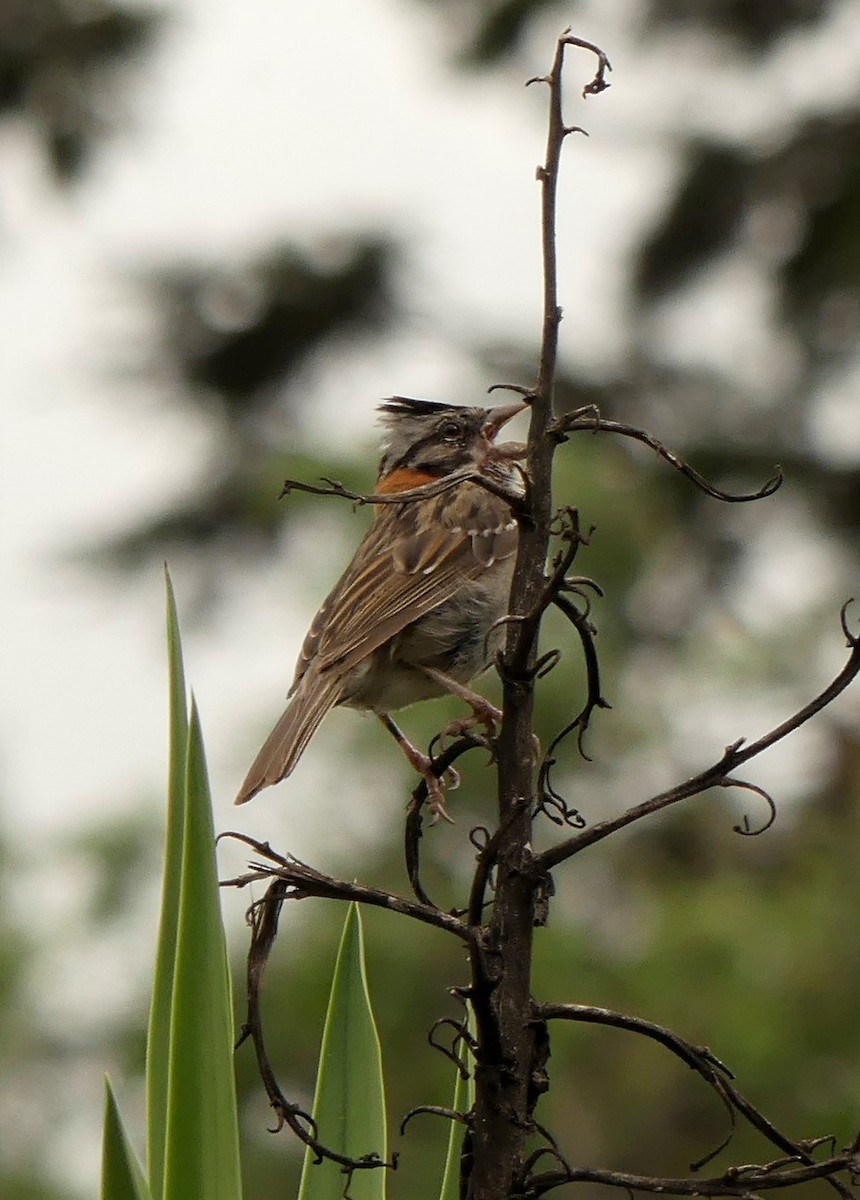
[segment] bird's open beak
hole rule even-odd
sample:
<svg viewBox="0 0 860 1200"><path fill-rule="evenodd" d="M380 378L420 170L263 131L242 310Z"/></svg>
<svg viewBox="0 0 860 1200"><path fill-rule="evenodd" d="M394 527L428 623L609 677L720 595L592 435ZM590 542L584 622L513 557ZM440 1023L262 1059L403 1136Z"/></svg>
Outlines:
<svg viewBox="0 0 860 1200"><path fill-rule="evenodd" d="M489 442L493 441L505 424L529 406L521 401L505 406L500 406L488 411L487 417L482 428L482 432Z"/></svg>
<svg viewBox="0 0 860 1200"><path fill-rule="evenodd" d="M529 406L523 402L518 402L505 406L499 406L489 411L482 428L482 433L486 441L486 451L487 457L497 460L505 459L514 460L525 458L527 447L522 443L505 443L501 445L494 444L494 439L506 423Z"/></svg>

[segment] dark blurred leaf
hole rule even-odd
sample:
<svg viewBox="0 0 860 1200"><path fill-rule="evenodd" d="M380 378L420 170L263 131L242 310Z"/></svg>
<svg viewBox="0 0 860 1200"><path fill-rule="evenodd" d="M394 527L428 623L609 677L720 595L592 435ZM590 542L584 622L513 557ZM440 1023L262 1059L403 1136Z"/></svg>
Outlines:
<svg viewBox="0 0 860 1200"><path fill-rule="evenodd" d="M0 6L0 112L24 117L38 129L59 182L67 182L79 174L96 139L115 120L116 103L105 70L128 62L150 42L162 19L153 13L136 12L98 0L5 0Z"/></svg>
<svg viewBox="0 0 860 1200"><path fill-rule="evenodd" d="M646 19L655 26L666 24L700 27L711 32L725 34L736 38L749 49L758 52L766 50L775 39L796 28L817 23L827 17L833 0L650 0Z"/></svg>
<svg viewBox="0 0 860 1200"><path fill-rule="evenodd" d="M749 198L753 166L746 152L734 147L700 143L687 150L688 165L679 187L661 222L640 247L634 278L634 286L638 294L653 298L670 289L685 285L696 272L706 268L715 257L726 249L738 232Z"/></svg>
<svg viewBox="0 0 860 1200"><path fill-rule="evenodd" d="M217 592L217 557L223 554L246 557L268 553L286 523L304 508L302 496L279 504L278 494L286 476L314 481L333 474L360 491L370 486L369 474L356 473L354 465L314 459L299 446L292 417L314 401L306 372L309 363L328 352L376 336L386 327L396 311L392 285L394 251L389 242L370 236L358 239L339 239L326 254L309 255L294 247L281 247L258 261L230 271L214 266L181 266L157 272L147 281L164 324L157 359L180 384L180 401L196 404L219 435L204 471L195 463L194 480L170 507L128 531L82 554L91 561L126 569L187 550L206 552L195 557L195 567L208 581L213 597Z"/></svg>
<svg viewBox="0 0 860 1200"><path fill-rule="evenodd" d="M477 25L469 43L463 53L464 63L485 66L490 66L517 52L528 33L529 23L545 10L554 6L557 0L504 0L494 4L479 3L472 6L476 11Z"/></svg>
<svg viewBox="0 0 860 1200"><path fill-rule="evenodd" d="M445 19L454 32L456 47L455 57L461 66L474 69L494 67L520 52L533 24L544 11L555 9L559 12L559 32L574 19L580 5L578 0L563 4L558 0L449 0L434 0L429 6L435 14Z"/></svg>
<svg viewBox="0 0 860 1200"><path fill-rule="evenodd" d="M288 380L327 339L381 330L394 315L390 278L394 248L380 236L341 238L312 255L292 246L277 247L258 261L227 268L216 265L172 267L152 277L151 284L163 315L166 350L180 377L193 388L198 402L211 403L215 392L229 408L231 419L271 402L264 389Z"/></svg>
<svg viewBox="0 0 860 1200"><path fill-rule="evenodd" d="M812 120L801 126L770 166L771 186L784 206L793 205L800 210L799 232L793 252L786 256L781 273L784 312L816 350L824 355L855 350L860 329L860 138L860 112L850 111Z"/></svg>
<svg viewBox="0 0 860 1200"><path fill-rule="evenodd" d="M757 156L735 148L700 143L690 151L692 163L659 225L640 248L633 284L641 296L658 300L664 292L684 285L718 256L728 251L744 222L754 222L749 235L765 256L779 263L783 311L805 348L824 357L853 350L860 330L860 163L856 152L860 141L860 114L851 110L809 120L794 131L785 143Z"/></svg>
<svg viewBox="0 0 860 1200"><path fill-rule="evenodd" d="M706 35L720 34L736 39L744 49L756 53L766 52L777 39L797 29L814 25L825 20L833 7L833 0L644 0L642 22L659 32L665 27L699 31ZM568 25L576 25L580 5L559 0L497 0L489 4L482 0L443 0L432 5L435 11L443 13L454 28L462 48L458 57L464 65L475 67L493 66L520 51L532 26L544 11L555 10L558 14L558 31Z"/></svg>

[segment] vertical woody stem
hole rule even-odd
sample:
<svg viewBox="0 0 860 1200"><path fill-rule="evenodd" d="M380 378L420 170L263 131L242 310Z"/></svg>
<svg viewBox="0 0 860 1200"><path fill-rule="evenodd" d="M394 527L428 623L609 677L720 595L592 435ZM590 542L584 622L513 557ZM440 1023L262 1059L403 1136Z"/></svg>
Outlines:
<svg viewBox="0 0 860 1200"><path fill-rule="evenodd" d="M534 744L533 732L535 631L526 623L511 622L501 670L504 689L504 714L498 748L499 833L495 898L489 924L482 929L483 953L474 963L473 996L479 1035L471 1170L466 1193L470 1200L504 1200L513 1195L526 1158L526 1143L542 1075L542 1049L535 1024L531 1020L531 972L536 893L541 881L530 847L533 808ZM541 187L543 274L543 323L538 379L532 393L527 465L530 519L522 522L509 610L516 616L535 609L542 592L552 517L551 471L555 442L549 434L561 312L558 302L555 222L557 187L562 144L568 132L562 114L562 74L566 45L582 46L599 54L601 83L606 60L602 53L566 33L558 42L550 74L545 79L550 95L546 157L536 174Z"/></svg>

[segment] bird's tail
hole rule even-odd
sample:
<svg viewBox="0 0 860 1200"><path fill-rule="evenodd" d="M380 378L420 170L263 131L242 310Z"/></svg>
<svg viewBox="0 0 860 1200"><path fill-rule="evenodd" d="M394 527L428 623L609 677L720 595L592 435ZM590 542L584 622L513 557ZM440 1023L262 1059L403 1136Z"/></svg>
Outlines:
<svg viewBox="0 0 860 1200"><path fill-rule="evenodd" d="M329 709L335 705L339 697L338 680L322 681L316 674L310 678L306 675L297 688L286 709L260 750L251 766L235 800L236 805L246 803L264 787L276 784L291 774L312 736Z"/></svg>

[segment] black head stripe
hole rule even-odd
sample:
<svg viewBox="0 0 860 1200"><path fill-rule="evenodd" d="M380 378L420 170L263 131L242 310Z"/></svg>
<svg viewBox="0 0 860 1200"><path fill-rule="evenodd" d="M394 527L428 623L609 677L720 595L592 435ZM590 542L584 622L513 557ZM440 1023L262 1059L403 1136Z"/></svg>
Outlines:
<svg viewBox="0 0 860 1200"><path fill-rule="evenodd" d="M462 406L413 397L394 396L388 398L378 407L378 411L398 415L408 415L419 416L439 414L451 411L459 411Z"/></svg>

